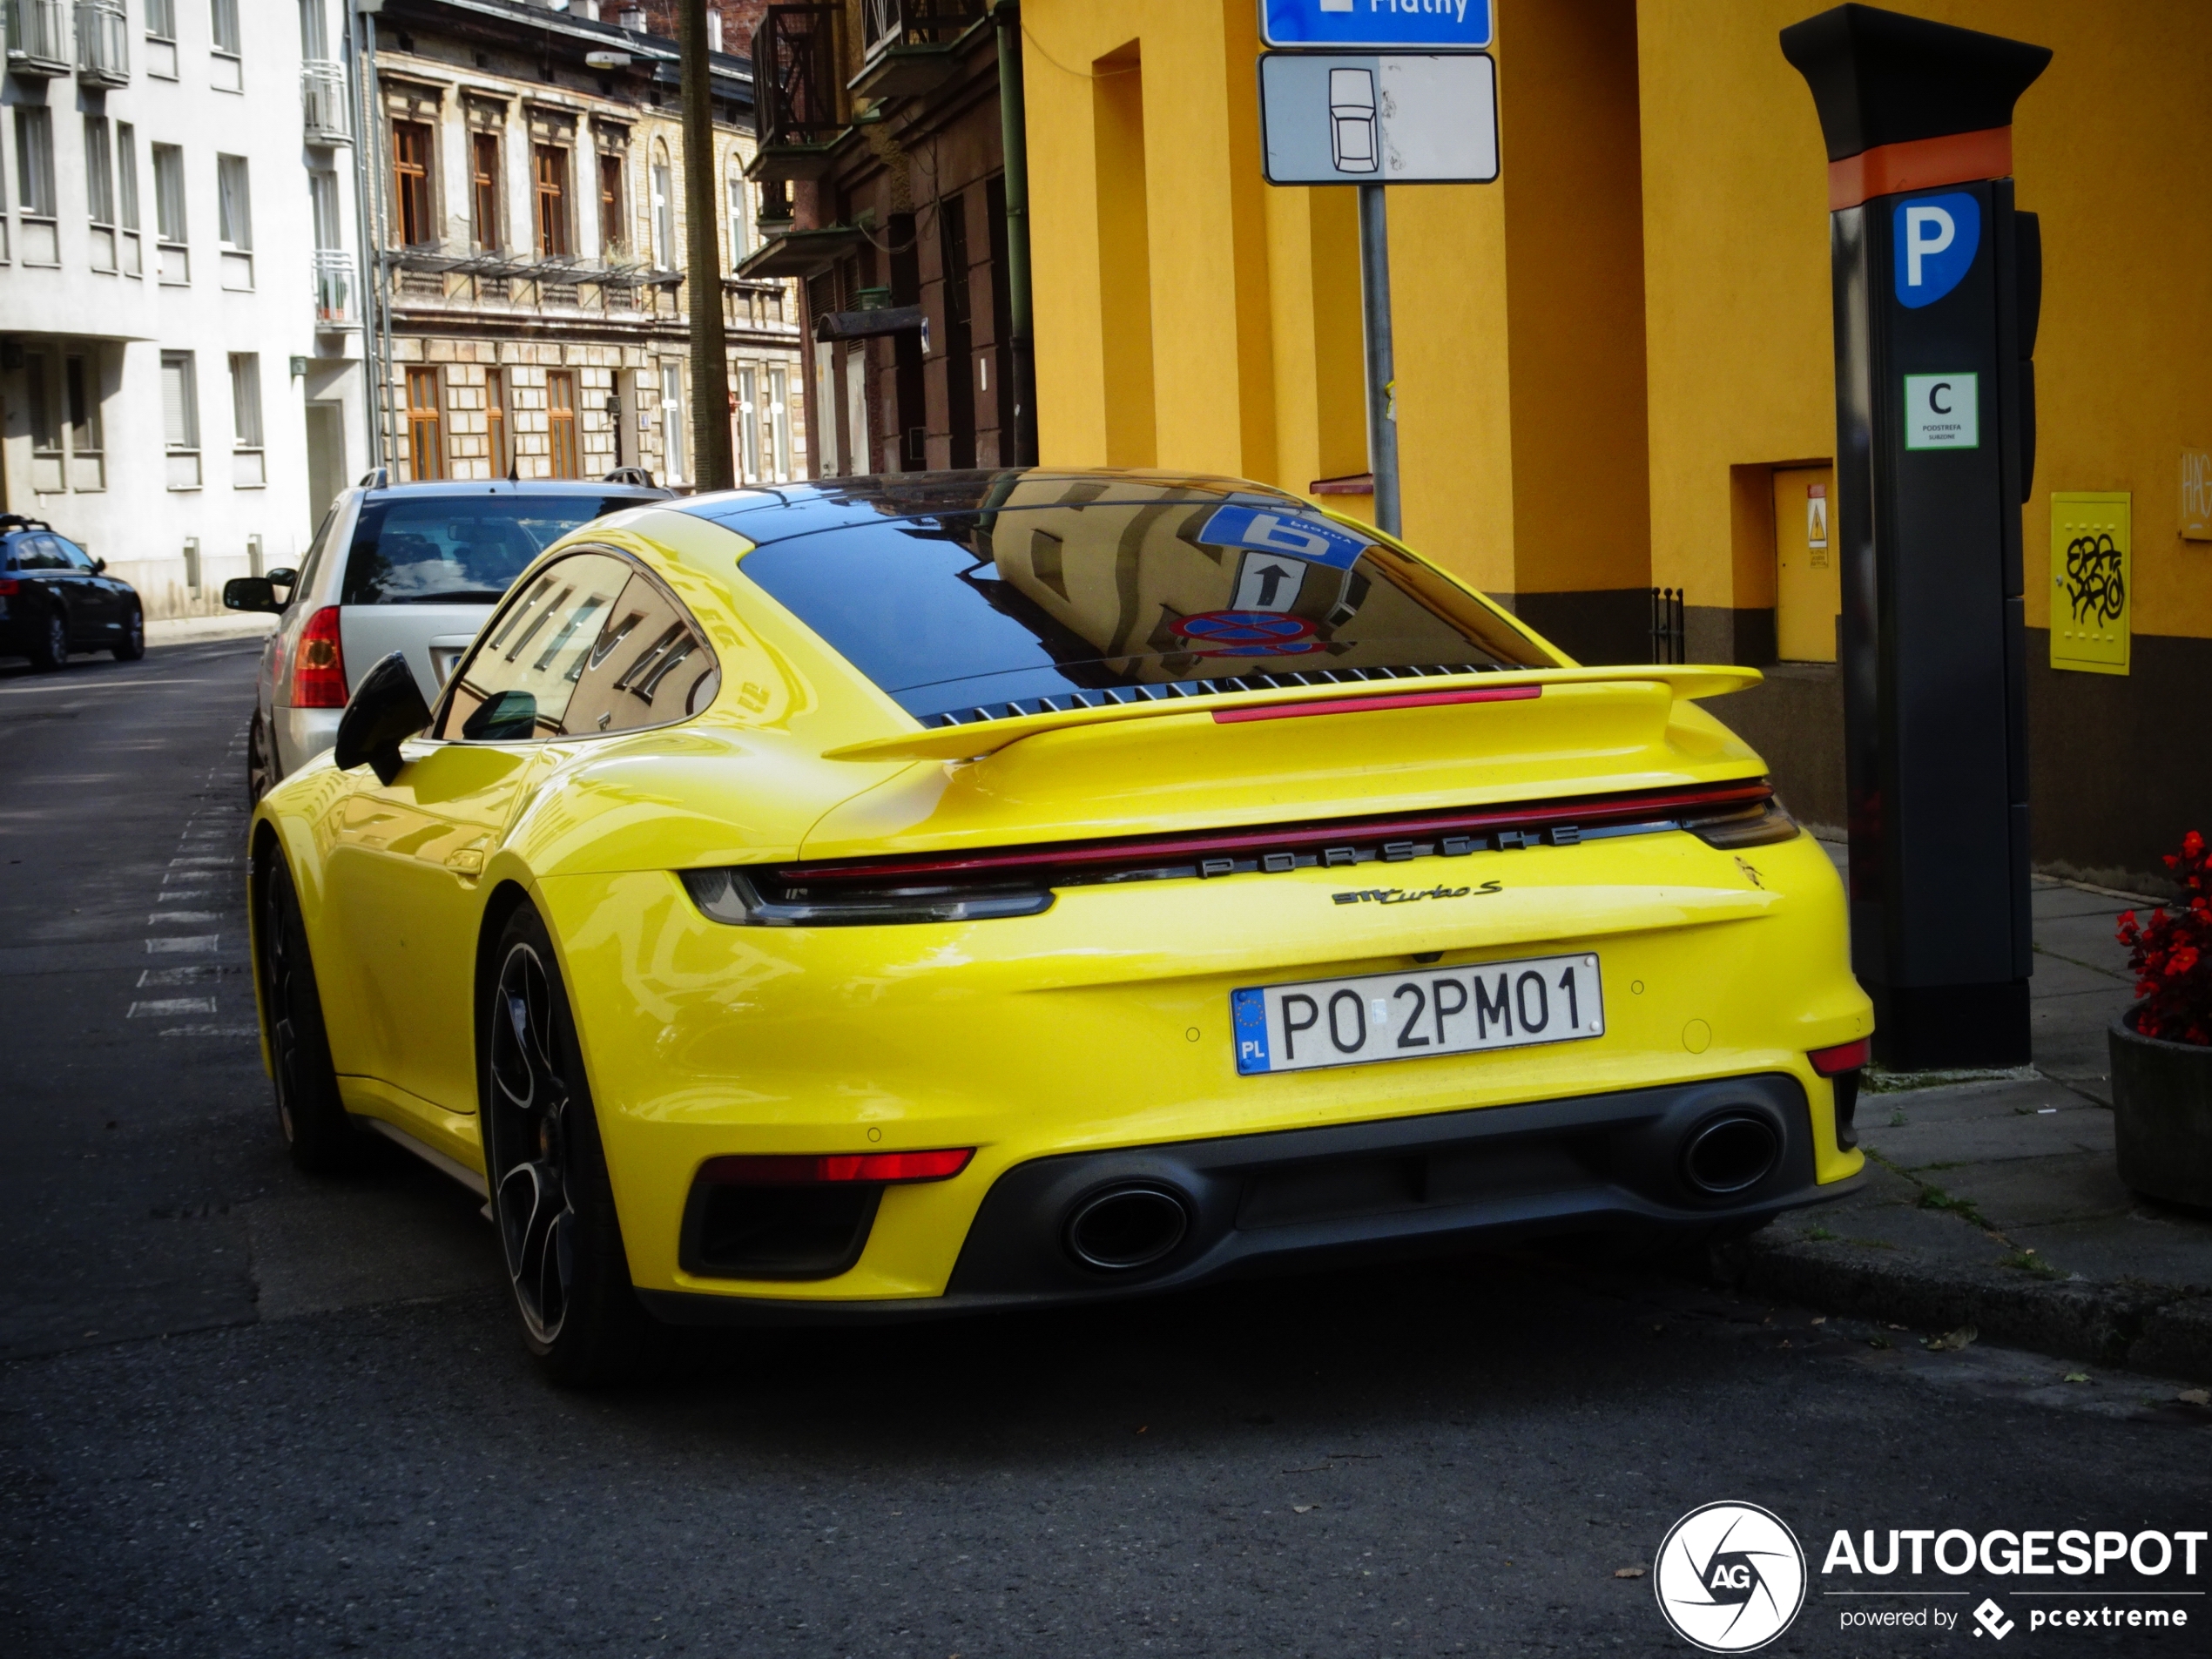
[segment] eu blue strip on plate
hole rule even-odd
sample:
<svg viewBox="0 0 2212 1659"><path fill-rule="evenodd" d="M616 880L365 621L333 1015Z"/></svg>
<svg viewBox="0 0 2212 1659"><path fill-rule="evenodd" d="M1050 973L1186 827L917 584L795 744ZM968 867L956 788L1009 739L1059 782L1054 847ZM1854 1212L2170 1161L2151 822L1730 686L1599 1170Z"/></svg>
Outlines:
<svg viewBox="0 0 2212 1659"><path fill-rule="evenodd" d="M1281 511L1224 504L1208 520L1194 538L1205 544L1258 549L1285 555L1339 570L1348 570L1372 542L1327 521Z"/></svg>
<svg viewBox="0 0 2212 1659"><path fill-rule="evenodd" d="M1243 1075L1264 1074L1271 1069L1264 991L1254 988L1232 991L1232 1025L1238 1070Z"/></svg>

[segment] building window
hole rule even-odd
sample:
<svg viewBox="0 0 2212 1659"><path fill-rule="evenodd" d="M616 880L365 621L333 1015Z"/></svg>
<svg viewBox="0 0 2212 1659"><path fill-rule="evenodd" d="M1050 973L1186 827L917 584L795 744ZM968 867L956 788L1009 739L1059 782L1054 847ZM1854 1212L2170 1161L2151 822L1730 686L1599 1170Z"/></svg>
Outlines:
<svg viewBox="0 0 2212 1659"><path fill-rule="evenodd" d="M258 354L231 354L229 358L234 432L233 484L236 488L260 488L266 482Z"/></svg>
<svg viewBox="0 0 2212 1659"><path fill-rule="evenodd" d="M498 252L502 246L500 185L500 133L481 131L471 133L473 230L478 248L487 252Z"/></svg>
<svg viewBox="0 0 2212 1659"><path fill-rule="evenodd" d="M86 187L91 262L93 269L114 273L118 266L113 155L110 122L104 117L88 115L83 118Z"/></svg>
<svg viewBox="0 0 2212 1659"><path fill-rule="evenodd" d="M436 368L409 368L406 370L407 411L410 475L414 481L438 480L446 476L440 392L440 375Z"/></svg>
<svg viewBox="0 0 2212 1659"><path fill-rule="evenodd" d="M247 159L240 156L218 155L218 212L221 285L226 290L249 291L253 287L253 239Z"/></svg>
<svg viewBox="0 0 2212 1659"><path fill-rule="evenodd" d="M759 405L759 370L749 365L738 368L739 459L742 482L753 483L761 482L761 412Z"/></svg>
<svg viewBox="0 0 2212 1659"><path fill-rule="evenodd" d="M540 144L533 145L535 170L538 249L542 258L565 258L570 253L567 207L569 152L560 145Z"/></svg>
<svg viewBox="0 0 2212 1659"><path fill-rule="evenodd" d="M551 476L570 479L580 475L576 413L575 377L572 371L556 369L547 374L547 405Z"/></svg>
<svg viewBox="0 0 2212 1659"><path fill-rule="evenodd" d="M175 11L175 0L145 0L145 29L147 40L146 67L149 76L172 80L178 79Z"/></svg>
<svg viewBox="0 0 2212 1659"><path fill-rule="evenodd" d="M70 354L64 359L64 390L69 443L73 456L97 457L104 449L96 365L82 354Z"/></svg>
<svg viewBox="0 0 2212 1659"><path fill-rule="evenodd" d="M733 273L751 250L749 186L740 170L741 164L733 157L727 182L727 230L730 268Z"/></svg>
<svg viewBox="0 0 2212 1659"><path fill-rule="evenodd" d="M434 139L433 129L427 124L396 120L392 124L395 206L399 239L403 246L419 246L434 241L431 196L431 160Z"/></svg>
<svg viewBox="0 0 2212 1659"><path fill-rule="evenodd" d="M765 418L772 425L772 440L774 481L787 482L792 475L792 448L791 423L787 403L787 370L781 366L771 368L768 373L770 399Z"/></svg>
<svg viewBox="0 0 2212 1659"><path fill-rule="evenodd" d="M243 91L242 54L242 37L239 24L239 0L210 0L212 49L211 83L217 91Z"/></svg>
<svg viewBox="0 0 2212 1659"><path fill-rule="evenodd" d="M336 251L343 247L338 173L332 170L316 169L308 172L312 227L317 251Z"/></svg>
<svg viewBox="0 0 2212 1659"><path fill-rule="evenodd" d="M17 106L15 111L17 199L24 221L21 256L28 264L52 266L59 263L54 159L50 112L43 107Z"/></svg>
<svg viewBox="0 0 2212 1659"><path fill-rule="evenodd" d="M599 233L603 253L614 253L628 246L624 202L624 158L620 153L603 152L597 157L599 192Z"/></svg>
<svg viewBox="0 0 2212 1659"><path fill-rule="evenodd" d="M485 399L488 449L494 477L512 476L515 468L507 407L507 389L503 368L487 368L485 377Z"/></svg>
<svg viewBox="0 0 2212 1659"><path fill-rule="evenodd" d="M172 489L199 489L201 483L196 383L193 354L187 352L163 352L161 361L167 487Z"/></svg>
<svg viewBox="0 0 2212 1659"><path fill-rule="evenodd" d="M325 0L299 0L302 57L311 61L328 58L327 36L324 9Z"/></svg>
<svg viewBox="0 0 2212 1659"><path fill-rule="evenodd" d="M685 431L683 405L683 364L678 360L664 360L660 365L660 408L664 435L664 461L669 483L682 482L687 475Z"/></svg>
<svg viewBox="0 0 2212 1659"><path fill-rule="evenodd" d="M658 269L677 270L672 176L666 146L656 142L651 172L653 261Z"/></svg>
<svg viewBox="0 0 2212 1659"><path fill-rule="evenodd" d="M61 456L63 450L61 433L55 409L51 381L51 364L49 355L42 351L24 354L24 381L29 403L29 418L34 456Z"/></svg>
<svg viewBox="0 0 2212 1659"><path fill-rule="evenodd" d="M118 192L122 234L121 268L127 274L136 277L143 273L140 239L139 193L134 126L127 122L116 124L116 153Z"/></svg>
<svg viewBox="0 0 2212 1659"><path fill-rule="evenodd" d="M165 283L185 283L190 280L183 152L179 146L158 144L151 146L154 178L160 280Z"/></svg>

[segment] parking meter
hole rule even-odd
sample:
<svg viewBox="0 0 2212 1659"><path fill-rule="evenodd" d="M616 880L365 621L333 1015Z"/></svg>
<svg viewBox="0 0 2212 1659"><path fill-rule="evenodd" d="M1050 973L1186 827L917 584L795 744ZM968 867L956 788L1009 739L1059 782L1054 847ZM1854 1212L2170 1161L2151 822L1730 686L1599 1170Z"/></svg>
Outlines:
<svg viewBox="0 0 2212 1659"><path fill-rule="evenodd" d="M1877 1006L1876 1056L1896 1069L2011 1066L2028 1062L2031 950L2021 507L2032 485L2034 456L2033 349L2041 280L2036 218L2014 210L2010 132L2013 104L2050 60L2047 49L1852 3L1783 30L1782 51L1811 85L1828 152L1838 422L1834 528L1839 542L1853 968Z"/></svg>

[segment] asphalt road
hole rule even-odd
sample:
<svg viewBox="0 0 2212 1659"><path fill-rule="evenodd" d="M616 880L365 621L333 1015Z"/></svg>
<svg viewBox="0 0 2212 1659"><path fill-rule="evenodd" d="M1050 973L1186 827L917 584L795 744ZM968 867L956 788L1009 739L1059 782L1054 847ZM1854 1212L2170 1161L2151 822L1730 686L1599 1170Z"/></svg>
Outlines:
<svg viewBox="0 0 2212 1659"><path fill-rule="evenodd" d="M522 1353L475 1199L405 1159L342 1184L307 1180L283 1158L252 1028L238 858L253 642L160 649L131 667L82 658L56 678L0 671L0 1650L17 1655L900 1655L1689 1653L1656 1617L1647 1568L1668 1526L1697 1504L1742 1498L1781 1514L1818 1562L1834 1528L2204 1527L2212 1511L2212 1412L2174 1401L2174 1386L1988 1348L1930 1353L1909 1333L1744 1301L1646 1266L1561 1251L1243 1286L1148 1305L873 1332L773 1335L686 1346L665 1377L596 1398L550 1391ZM1827 1655L1955 1651L1973 1631L1841 1631L1848 1598L1815 1596L1775 1651ZM2202 1597L2198 1628L2161 1642L2134 1631L2028 1633L2024 1621L2006 1650L2206 1652ZM1873 1603L1965 1609L2025 1581L1927 1578L1950 1598ZM2093 1580L2099 1591L2207 1584L2197 1580Z"/></svg>

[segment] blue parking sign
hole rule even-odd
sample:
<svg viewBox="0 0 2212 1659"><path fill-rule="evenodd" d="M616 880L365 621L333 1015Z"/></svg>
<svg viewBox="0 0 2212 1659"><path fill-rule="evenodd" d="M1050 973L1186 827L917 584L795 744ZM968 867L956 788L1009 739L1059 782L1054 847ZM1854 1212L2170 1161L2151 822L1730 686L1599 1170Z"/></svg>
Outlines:
<svg viewBox="0 0 2212 1659"><path fill-rule="evenodd" d="M1264 44L1276 49L1352 49L1380 50L1417 48L1426 51L1480 50L1493 44L1492 0L1260 0L1260 27Z"/></svg>

